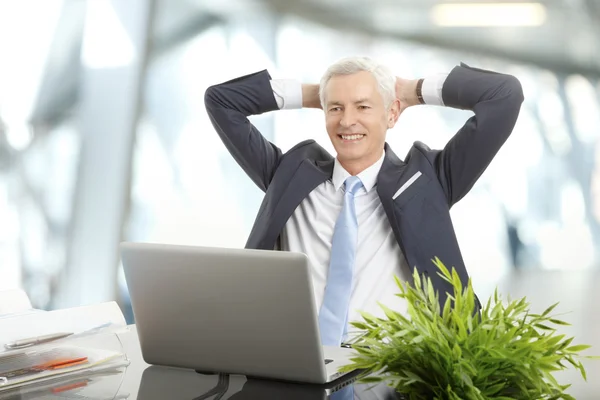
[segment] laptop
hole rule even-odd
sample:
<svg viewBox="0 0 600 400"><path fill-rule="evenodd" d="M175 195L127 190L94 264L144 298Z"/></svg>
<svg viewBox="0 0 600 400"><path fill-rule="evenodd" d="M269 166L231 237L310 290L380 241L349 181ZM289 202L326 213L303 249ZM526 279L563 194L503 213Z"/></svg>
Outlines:
<svg viewBox="0 0 600 400"><path fill-rule="evenodd" d="M288 381L321 384L342 380L347 384L348 377L338 371L341 366L349 364L354 352L351 348L321 346L308 257L301 253L140 243L121 243L121 252L123 265L144 360L150 364L194 369L202 373L225 373ZM358 377L362 371L351 371L352 377Z"/></svg>

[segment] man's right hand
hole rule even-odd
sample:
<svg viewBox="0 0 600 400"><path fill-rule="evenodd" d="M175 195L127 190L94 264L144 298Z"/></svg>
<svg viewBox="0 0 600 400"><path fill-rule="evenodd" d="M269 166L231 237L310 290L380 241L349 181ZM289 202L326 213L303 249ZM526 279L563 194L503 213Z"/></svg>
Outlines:
<svg viewBox="0 0 600 400"><path fill-rule="evenodd" d="M302 108L313 108L322 109L322 107L319 96L319 84L302 84Z"/></svg>

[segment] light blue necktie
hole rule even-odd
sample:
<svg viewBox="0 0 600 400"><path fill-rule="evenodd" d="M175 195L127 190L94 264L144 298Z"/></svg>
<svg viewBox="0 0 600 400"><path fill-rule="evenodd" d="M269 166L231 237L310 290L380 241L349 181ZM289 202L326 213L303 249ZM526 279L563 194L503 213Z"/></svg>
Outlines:
<svg viewBox="0 0 600 400"><path fill-rule="evenodd" d="M323 302L319 314L319 326L322 344L330 346L340 346L346 333L347 319L352 283L358 233L358 225L355 211L354 196L358 189L362 187L362 183L358 177L352 176L345 180L345 191L342 209L335 225L332 241L331 258Z"/></svg>

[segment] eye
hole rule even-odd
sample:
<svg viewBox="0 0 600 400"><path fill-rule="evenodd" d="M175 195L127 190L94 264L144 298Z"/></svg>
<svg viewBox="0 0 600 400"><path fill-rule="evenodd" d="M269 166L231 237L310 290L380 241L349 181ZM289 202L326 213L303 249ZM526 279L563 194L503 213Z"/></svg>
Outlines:
<svg viewBox="0 0 600 400"><path fill-rule="evenodd" d="M334 112L339 111L342 109L339 107L333 107L329 109L330 112Z"/></svg>
<svg viewBox="0 0 600 400"><path fill-rule="evenodd" d="M370 107L365 105L360 105L358 108L362 110L370 109Z"/></svg>

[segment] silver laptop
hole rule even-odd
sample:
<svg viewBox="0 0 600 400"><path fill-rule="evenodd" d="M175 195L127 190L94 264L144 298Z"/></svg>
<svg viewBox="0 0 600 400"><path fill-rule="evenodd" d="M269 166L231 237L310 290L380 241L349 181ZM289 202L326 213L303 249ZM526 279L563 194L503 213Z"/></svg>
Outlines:
<svg viewBox="0 0 600 400"><path fill-rule="evenodd" d="M288 252L133 243L121 243L123 265L144 360L149 364L190 368L203 372L216 372L301 382L322 384L340 379L345 374L338 372L340 366L350 363L349 358L355 353L349 348L321 346L308 257L304 254Z"/></svg>

